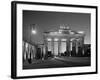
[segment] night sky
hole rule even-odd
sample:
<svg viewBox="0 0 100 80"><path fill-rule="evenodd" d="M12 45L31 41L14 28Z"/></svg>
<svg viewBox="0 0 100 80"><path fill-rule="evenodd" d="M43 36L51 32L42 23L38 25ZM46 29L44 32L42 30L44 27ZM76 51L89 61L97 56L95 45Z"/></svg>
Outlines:
<svg viewBox="0 0 100 80"><path fill-rule="evenodd" d="M91 25L90 21L91 19L90 14L84 13L70 13L64 12L66 13L62 12L54 12L38 11L28 11L24 10L23 13L23 39L30 40L30 38L32 42L41 43L43 43L43 32L51 30L58 30L61 24L62 26L63 24L69 26L72 30L79 31L85 31L86 36L85 37L85 42L86 44L90 44L90 28L91 30L90 25L91 27L90 23ZM36 29L37 33L34 35L32 35L30 36L31 33L30 28L30 24L36 24Z"/></svg>

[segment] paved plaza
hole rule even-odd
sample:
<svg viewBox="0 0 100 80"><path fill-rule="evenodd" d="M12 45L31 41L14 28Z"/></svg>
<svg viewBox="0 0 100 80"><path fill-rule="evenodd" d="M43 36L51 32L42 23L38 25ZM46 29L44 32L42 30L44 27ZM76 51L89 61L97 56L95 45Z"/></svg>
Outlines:
<svg viewBox="0 0 100 80"><path fill-rule="evenodd" d="M23 68L24 69L34 69L47 68L53 68L66 67L77 67L86 66L90 66L91 65L90 62L91 64L90 60L91 62L90 57L53 57L55 58L51 58L44 60L33 60L31 64L30 64L26 61L25 63L24 61Z"/></svg>

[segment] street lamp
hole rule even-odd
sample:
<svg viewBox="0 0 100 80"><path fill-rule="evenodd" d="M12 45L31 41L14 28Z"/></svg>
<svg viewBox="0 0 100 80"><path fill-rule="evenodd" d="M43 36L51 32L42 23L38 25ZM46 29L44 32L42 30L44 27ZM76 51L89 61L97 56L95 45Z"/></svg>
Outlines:
<svg viewBox="0 0 100 80"><path fill-rule="evenodd" d="M36 24L30 24L30 44L32 41L31 40L32 34L35 35L36 33Z"/></svg>
<svg viewBox="0 0 100 80"><path fill-rule="evenodd" d="M36 34L36 24L31 24L31 26L32 34Z"/></svg>
<svg viewBox="0 0 100 80"><path fill-rule="evenodd" d="M36 34L36 30L32 30L32 34Z"/></svg>

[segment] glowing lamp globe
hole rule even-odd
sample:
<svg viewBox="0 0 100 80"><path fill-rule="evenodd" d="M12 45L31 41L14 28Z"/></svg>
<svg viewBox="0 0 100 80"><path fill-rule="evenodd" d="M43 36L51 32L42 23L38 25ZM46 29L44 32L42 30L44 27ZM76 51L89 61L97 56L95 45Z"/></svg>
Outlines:
<svg viewBox="0 0 100 80"><path fill-rule="evenodd" d="M32 34L36 34L36 30L32 30Z"/></svg>

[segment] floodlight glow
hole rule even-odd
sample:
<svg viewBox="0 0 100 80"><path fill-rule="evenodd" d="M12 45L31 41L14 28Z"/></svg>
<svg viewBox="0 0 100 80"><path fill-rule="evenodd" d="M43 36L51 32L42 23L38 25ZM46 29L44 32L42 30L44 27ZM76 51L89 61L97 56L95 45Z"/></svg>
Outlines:
<svg viewBox="0 0 100 80"><path fill-rule="evenodd" d="M74 39L76 38L72 38L72 39L69 40L71 41L76 40Z"/></svg>
<svg viewBox="0 0 100 80"><path fill-rule="evenodd" d="M66 41L66 39L61 39L61 41Z"/></svg>
<svg viewBox="0 0 100 80"><path fill-rule="evenodd" d="M27 49L28 47L28 43L27 42L25 46L26 46Z"/></svg>
<svg viewBox="0 0 100 80"><path fill-rule="evenodd" d="M77 33L84 34L84 31L77 31L79 32Z"/></svg>
<svg viewBox="0 0 100 80"><path fill-rule="evenodd" d="M32 30L32 33L35 34L36 34L36 30Z"/></svg>
<svg viewBox="0 0 100 80"><path fill-rule="evenodd" d="M47 41L51 41L52 39L51 38L47 38Z"/></svg>
<svg viewBox="0 0 100 80"><path fill-rule="evenodd" d="M54 41L58 41L58 38L55 38Z"/></svg>
<svg viewBox="0 0 100 80"><path fill-rule="evenodd" d="M59 33L62 33L62 30L59 30Z"/></svg>

